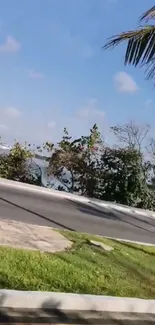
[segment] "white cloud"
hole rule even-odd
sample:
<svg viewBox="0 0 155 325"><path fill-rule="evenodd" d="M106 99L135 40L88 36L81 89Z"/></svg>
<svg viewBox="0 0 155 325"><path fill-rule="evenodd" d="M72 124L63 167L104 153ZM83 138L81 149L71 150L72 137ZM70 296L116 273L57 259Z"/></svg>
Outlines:
<svg viewBox="0 0 155 325"><path fill-rule="evenodd" d="M137 84L131 75L127 74L128 73L121 71L123 72L119 72L114 76L114 80L116 88L118 92L127 93L135 93L138 89L138 88Z"/></svg>
<svg viewBox="0 0 155 325"><path fill-rule="evenodd" d="M36 71L32 69L32 70L29 71L29 77L32 79L43 79L44 77L44 75L42 73L38 72L36 72Z"/></svg>
<svg viewBox="0 0 155 325"><path fill-rule="evenodd" d="M56 122L54 121L52 121L48 123L47 126L50 130L51 129L55 127L56 126Z"/></svg>
<svg viewBox="0 0 155 325"><path fill-rule="evenodd" d="M104 112L96 108L86 107L85 108L78 110L77 115L78 117L83 118L92 118L96 119L97 117L97 119L100 118L104 118L105 114Z"/></svg>
<svg viewBox="0 0 155 325"><path fill-rule="evenodd" d="M15 52L19 51L21 46L20 45L19 41L18 41L14 38L10 36L7 36L5 41L3 45L2 43L0 46L0 52Z"/></svg>
<svg viewBox="0 0 155 325"><path fill-rule="evenodd" d="M77 112L77 117L82 118L95 120L99 120L104 118L105 114L105 112L97 108L99 107L97 107L98 103L97 100L94 98L90 99L89 99L84 107L80 108Z"/></svg>
<svg viewBox="0 0 155 325"><path fill-rule="evenodd" d="M10 118L14 118L12 119L17 118L21 115L21 113L17 108L11 107L7 107L9 108L3 109L3 114L8 117Z"/></svg>

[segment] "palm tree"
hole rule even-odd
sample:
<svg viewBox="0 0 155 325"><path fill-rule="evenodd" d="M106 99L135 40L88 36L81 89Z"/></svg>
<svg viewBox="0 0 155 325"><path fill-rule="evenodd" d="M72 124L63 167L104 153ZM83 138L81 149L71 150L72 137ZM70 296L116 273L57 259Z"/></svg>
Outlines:
<svg viewBox="0 0 155 325"><path fill-rule="evenodd" d="M124 32L109 39L103 48L104 50L115 46L127 40L127 47L125 55L125 65L129 64L136 67L139 63L141 66L146 65L147 79L153 79L155 76L155 25L148 25L148 21L155 18L155 5L153 7L144 13L140 18L141 26L136 29L136 30Z"/></svg>

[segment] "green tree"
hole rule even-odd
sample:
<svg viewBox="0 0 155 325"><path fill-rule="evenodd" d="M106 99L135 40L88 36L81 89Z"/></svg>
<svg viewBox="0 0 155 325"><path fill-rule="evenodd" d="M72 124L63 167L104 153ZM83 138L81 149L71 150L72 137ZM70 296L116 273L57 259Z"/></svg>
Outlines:
<svg viewBox="0 0 155 325"><path fill-rule="evenodd" d="M75 183L77 179L75 173L76 168L80 158L81 152L80 143L80 139L74 140L74 142L71 136L70 137L66 128L64 128L64 133L62 139L58 144L57 147L51 147L51 156L49 161L48 174L51 175L51 174L55 176L68 191L73 192L75 189ZM50 147L49 143L47 147Z"/></svg>
<svg viewBox="0 0 155 325"><path fill-rule="evenodd" d="M143 162L143 156L139 151L134 148L112 148L106 147L103 154L102 153L101 161L100 184L98 189L99 193L99 198L108 201L112 201L126 205L137 206L142 200L142 198L147 191L147 185L146 178L147 174Z"/></svg>
<svg viewBox="0 0 155 325"><path fill-rule="evenodd" d="M41 175L40 170L38 166L33 166L33 161L32 159L34 154L33 153L28 147L25 142L25 146L22 146L20 143L16 142L8 154L1 154L0 157L0 177L8 179L32 184L39 185L41 186Z"/></svg>
<svg viewBox="0 0 155 325"><path fill-rule="evenodd" d="M101 137L101 135L96 124L95 123L91 129L90 128L90 132L89 136L85 137L81 137L82 149L83 147L82 154L82 165L79 166L80 170L79 169L80 178L79 176L80 188L81 194L90 197L95 197L96 195L96 190L98 186L98 182L100 167L100 159L102 151L104 146L104 142Z"/></svg>
<svg viewBox="0 0 155 325"><path fill-rule="evenodd" d="M147 153L149 157L150 162L149 167L149 171L148 180L149 178L148 186L151 190L155 192L155 138L151 137L149 140L147 148Z"/></svg>
<svg viewBox="0 0 155 325"><path fill-rule="evenodd" d="M69 136L68 131L64 128L64 134L62 139L52 153L49 163L49 173L57 177L62 184L66 187L68 191L73 192L77 191L83 195L92 196L96 181L96 176L97 156L98 156L101 144L100 133L99 133L97 125L95 124L90 131L90 136L81 136L80 138L73 140L71 136Z"/></svg>
<svg viewBox="0 0 155 325"><path fill-rule="evenodd" d="M135 30L124 32L113 37L109 39L105 45L104 45L103 49L107 49L115 46L123 42L127 41L127 46L125 56L125 64L130 64L136 67L139 63L142 66L146 65L147 76L148 80L154 78L155 74L155 25L149 24L148 25L148 21L155 18L155 6L145 12L140 18L140 24L142 25Z"/></svg>

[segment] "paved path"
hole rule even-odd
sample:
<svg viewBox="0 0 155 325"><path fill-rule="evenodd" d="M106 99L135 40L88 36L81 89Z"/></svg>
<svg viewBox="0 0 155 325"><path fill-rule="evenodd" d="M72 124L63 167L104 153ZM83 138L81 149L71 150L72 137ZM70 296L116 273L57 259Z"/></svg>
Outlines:
<svg viewBox="0 0 155 325"><path fill-rule="evenodd" d="M0 246L6 246L22 248L34 250L38 250L44 252L49 252L51 253L61 251L72 246L72 242L56 231L55 231L49 227L35 225L3 219L0 219Z"/></svg>
<svg viewBox="0 0 155 325"><path fill-rule="evenodd" d="M105 208L94 207L90 205L72 201L65 199L57 199L54 197L32 192L21 191L15 188L6 188L0 185L0 216L3 218L34 224L67 229L107 236L155 244L155 219L148 218L138 215L132 216L129 214L117 211L113 209L109 210Z"/></svg>

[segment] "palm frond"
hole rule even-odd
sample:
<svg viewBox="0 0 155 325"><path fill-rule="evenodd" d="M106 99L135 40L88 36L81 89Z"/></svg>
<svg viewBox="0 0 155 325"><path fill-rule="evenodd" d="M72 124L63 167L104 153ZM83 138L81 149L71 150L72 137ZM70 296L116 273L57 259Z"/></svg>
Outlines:
<svg viewBox="0 0 155 325"><path fill-rule="evenodd" d="M155 75L155 59L152 59L147 66L146 70L147 76L148 81L150 79L154 79Z"/></svg>
<svg viewBox="0 0 155 325"><path fill-rule="evenodd" d="M154 59L155 55L155 26L151 25L148 25L134 31L128 31L116 36L111 39L104 45L103 50L113 47L125 41L127 41L128 42L125 56L125 64L130 64L136 66L140 63L143 64L147 64Z"/></svg>
<svg viewBox="0 0 155 325"><path fill-rule="evenodd" d="M146 20L147 21L151 19L155 19L155 6L154 6L148 10L143 14L142 15L140 18L140 21Z"/></svg>

